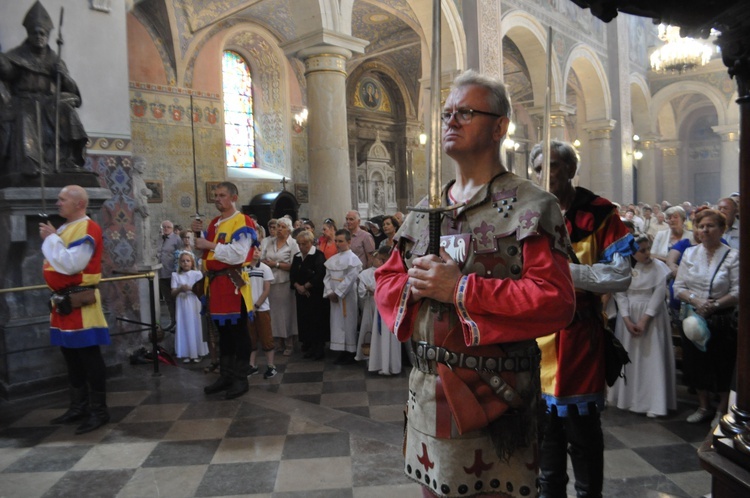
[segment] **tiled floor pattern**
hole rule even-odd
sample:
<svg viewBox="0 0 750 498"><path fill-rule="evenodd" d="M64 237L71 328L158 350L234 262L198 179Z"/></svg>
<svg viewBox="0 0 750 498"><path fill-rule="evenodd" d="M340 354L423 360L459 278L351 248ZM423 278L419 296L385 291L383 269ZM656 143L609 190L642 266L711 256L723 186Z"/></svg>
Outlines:
<svg viewBox="0 0 750 498"><path fill-rule="evenodd" d="M260 374L251 377L251 391L237 400L226 401L219 395L205 397L201 388L215 377L201 373L206 361L198 365L161 366L161 377L153 377L149 365L125 366L123 375L108 381L111 423L92 433L75 437L72 426L52 426L47 423L67 405L63 394L55 396L43 403L2 405L0 432L0 497L204 497L213 496L342 498L397 497L421 497L420 488L403 477L400 448L408 376L384 377L367 373L363 364L343 366L305 360L297 353L290 358L280 357L277 377L265 381ZM614 409L605 411L605 497L698 497L710 492L709 475L700 469L696 449L708 431L708 425L694 426L683 421L693 407L681 402L681 409L670 418L655 420Z"/></svg>

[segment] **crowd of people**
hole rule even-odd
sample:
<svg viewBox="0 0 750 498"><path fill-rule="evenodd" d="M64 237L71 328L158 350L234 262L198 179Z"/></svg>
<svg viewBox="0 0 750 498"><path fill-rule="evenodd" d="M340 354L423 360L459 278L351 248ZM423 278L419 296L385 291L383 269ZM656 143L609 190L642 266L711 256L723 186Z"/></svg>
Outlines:
<svg viewBox="0 0 750 498"><path fill-rule="evenodd" d="M734 378L739 288L738 196L721 199L716 206L617 205L574 183L580 161L573 145L552 139L548 150L537 144L529 156L537 184L507 171L498 152L509 126L510 103L503 83L469 69L456 78L441 113L443 151L455 161L455 179L443 186L439 254L429 253L435 245L424 213L416 211L363 221L355 210L345 214L342 229L333 218L324 219L318 235L313 220L270 219L267 236L256 220L237 211L238 187L229 181L217 184L214 203L219 215L205 225L198 219L176 237L171 221L162 222L160 286L170 283L163 296L175 301L168 328L175 328L178 353L192 363L209 349L218 378L203 391L233 399L249 391L248 376L260 373L257 350L264 351L266 380L276 375L275 353L291 356L298 347L310 361L324 360L327 342L338 365L367 360L367 369L387 376L401 372L401 342L406 343L411 363L404 438L404 473L422 485L423 496L532 496L537 490L543 498L566 497L570 456L578 496L601 497L604 477L604 442L600 414L607 404L652 417L664 416L676 407L673 331L682 337L684 381L698 394L699 407L686 422L717 422L726 409ZM80 295L72 312L53 302L51 333L69 365L71 408L52 423L83 420L79 434L108 423L100 345L110 343L97 291ZM67 223L58 229L40 223L47 283L62 295L72 288L89 292L101 276L101 229L86 216L86 191L73 185L62 190L57 206ZM632 359L625 376L607 389L604 373L608 318ZM201 296L205 326L196 310ZM547 175L550 192L538 187ZM713 410L711 393L718 395L718 406Z"/></svg>
<svg viewBox="0 0 750 498"><path fill-rule="evenodd" d="M357 211L349 211L344 217L342 230L332 218L326 218L321 225L321 232L316 234L314 221L301 218L293 221L290 216L268 220L267 231L250 215L255 237L251 260L241 265L252 290L253 310L247 325L251 340L248 373L252 375L262 373L257 362L259 349L267 361L262 376L267 379L276 376L275 353L291 356L299 347L305 359L322 360L326 357L326 342L337 355L333 363L344 364L366 361L368 370L387 376L401 373L402 347L398 340L384 327L373 301L375 286L374 271L387 260L403 215L399 213L363 221ZM200 271L205 254L198 249L194 232L165 219L161 225L161 239L157 252L162 267L159 271L159 287L171 321L163 329L175 332L175 354L186 363L197 363L210 354L211 362L206 371L218 371L222 367L218 332L210 313L202 309L193 287L205 275Z"/></svg>
<svg viewBox="0 0 750 498"><path fill-rule="evenodd" d="M693 206L688 202L673 206L666 201L652 206L642 203L620 207L620 217L636 238L640 250L632 258L632 281L627 291L614 294L607 309L608 316L615 324L615 332L628 351L633 363L625 367L627 382L618 382L609 390L608 401L612 405L651 417L665 416L676 407L676 379L673 337L679 337L678 344L681 354L682 382L698 395L699 408L686 418L689 423L699 423L710 420L713 427L727 411L729 394L736 370L737 306L739 294L739 195L735 193L711 205ZM716 407L712 408L711 393L717 396Z"/></svg>

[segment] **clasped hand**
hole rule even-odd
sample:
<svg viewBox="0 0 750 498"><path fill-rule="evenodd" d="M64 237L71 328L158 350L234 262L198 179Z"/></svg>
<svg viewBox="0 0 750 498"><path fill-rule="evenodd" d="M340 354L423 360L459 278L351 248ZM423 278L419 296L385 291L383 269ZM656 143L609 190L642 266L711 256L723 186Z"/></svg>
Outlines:
<svg viewBox="0 0 750 498"><path fill-rule="evenodd" d="M453 303L456 284L463 275L457 264L442 247L439 256L429 255L414 259L412 266L408 271L412 300L415 301L426 298L445 303Z"/></svg>

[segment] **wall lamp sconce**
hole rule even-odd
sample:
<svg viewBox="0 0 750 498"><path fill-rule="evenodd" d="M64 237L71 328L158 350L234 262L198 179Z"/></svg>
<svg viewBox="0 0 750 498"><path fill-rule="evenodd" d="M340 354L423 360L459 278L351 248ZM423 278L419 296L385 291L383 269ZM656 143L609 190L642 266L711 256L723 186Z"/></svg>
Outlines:
<svg viewBox="0 0 750 498"><path fill-rule="evenodd" d="M626 154L628 155L632 155L635 161L636 160L637 161L642 159L643 157L643 153L641 150L635 149L631 152L627 152Z"/></svg>
<svg viewBox="0 0 750 498"><path fill-rule="evenodd" d="M506 138L503 142L503 147L506 149L511 149L515 151L516 151L520 148L521 144L509 138Z"/></svg>
<svg viewBox="0 0 750 498"><path fill-rule="evenodd" d="M426 145L427 141L428 138L426 133L422 132L418 135L419 144L423 146Z"/></svg>
<svg viewBox="0 0 750 498"><path fill-rule="evenodd" d="M581 143L579 139L575 139L572 144L575 148L579 148L581 145Z"/></svg>
<svg viewBox="0 0 750 498"><path fill-rule="evenodd" d="M305 127L308 117L308 108L303 108L301 112L294 114L294 122L295 130L300 131Z"/></svg>

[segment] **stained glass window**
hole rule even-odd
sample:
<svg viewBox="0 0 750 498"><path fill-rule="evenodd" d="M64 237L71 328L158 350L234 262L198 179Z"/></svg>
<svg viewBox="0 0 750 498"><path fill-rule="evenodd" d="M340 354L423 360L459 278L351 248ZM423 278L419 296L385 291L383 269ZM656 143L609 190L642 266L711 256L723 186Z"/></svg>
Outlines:
<svg viewBox="0 0 750 498"><path fill-rule="evenodd" d="M226 153L228 167L249 168L256 167L255 160L252 80L250 70L244 59L237 53L230 51L224 51L222 62L224 109Z"/></svg>

